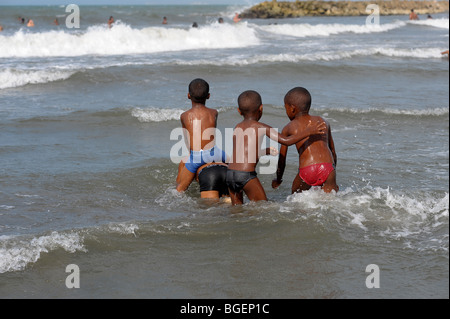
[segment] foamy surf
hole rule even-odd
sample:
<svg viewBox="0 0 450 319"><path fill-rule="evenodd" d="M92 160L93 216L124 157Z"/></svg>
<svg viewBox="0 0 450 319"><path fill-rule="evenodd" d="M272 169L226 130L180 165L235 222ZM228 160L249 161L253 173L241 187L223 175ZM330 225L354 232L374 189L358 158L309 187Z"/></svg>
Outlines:
<svg viewBox="0 0 450 319"><path fill-rule="evenodd" d="M0 57L47 57L66 56L139 54L204 49L216 49L246 47L250 45L257 45L259 41L254 30L244 23L236 26L214 24L197 28L190 28L186 29L178 28L152 27L137 29L122 23L116 23L112 29L102 26L92 26L82 33L76 33L65 31L50 31L38 33L29 32L21 30L10 36L0 36Z"/></svg>
<svg viewBox="0 0 450 319"><path fill-rule="evenodd" d="M286 214L294 212L300 207L302 213L295 217L304 220L313 220L323 225L328 229L338 226L342 231L354 227L364 232L367 240L382 237L386 242L403 240L405 247L422 251L429 250L437 250L448 251L448 242L446 234L439 235L439 231L448 224L449 202L449 194L447 193L442 197L432 196L428 193L421 194L396 192L389 188L372 187L368 186L358 190L347 188L337 193L328 194L324 195L320 189L314 188L305 192L291 195L287 197L285 206L280 207L280 212Z"/></svg>
<svg viewBox="0 0 450 319"><path fill-rule="evenodd" d="M160 122L174 120L179 120L181 114L186 110L178 109L167 109L147 108L145 109L137 107L132 109L131 115L136 118L141 122Z"/></svg>
<svg viewBox="0 0 450 319"><path fill-rule="evenodd" d="M24 86L30 84L43 84L68 79L76 72L72 71L46 70L25 70L11 69L7 69L0 72L0 89L13 88Z"/></svg>
<svg viewBox="0 0 450 319"><path fill-rule="evenodd" d="M264 31L280 35L283 35L295 37L310 37L321 36L326 37L343 33L347 33L364 34L385 32L403 27L407 24L401 20L396 22L377 25L368 25L362 24L363 25L348 24L321 24L313 25L305 23L306 24L286 24L263 26L259 28Z"/></svg>
<svg viewBox="0 0 450 319"><path fill-rule="evenodd" d="M441 18L439 19L430 19L414 21L408 21L409 24L413 25L428 26L443 29L449 29L449 19Z"/></svg>
<svg viewBox="0 0 450 319"><path fill-rule="evenodd" d="M24 270L30 263L34 263L40 259L43 253L48 253L57 249L62 249L70 253L74 253L77 251L86 251L83 244L83 238L76 233L65 234L57 232L52 232L51 234L32 238L31 240L28 240L19 236L4 236L0 237L0 273Z"/></svg>

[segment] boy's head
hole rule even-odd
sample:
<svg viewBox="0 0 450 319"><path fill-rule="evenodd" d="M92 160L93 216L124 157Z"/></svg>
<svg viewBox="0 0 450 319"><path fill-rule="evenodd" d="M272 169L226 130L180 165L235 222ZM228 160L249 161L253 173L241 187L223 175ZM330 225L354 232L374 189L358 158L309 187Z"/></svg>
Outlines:
<svg viewBox="0 0 450 319"><path fill-rule="evenodd" d="M302 87L297 87L290 90L285 96L284 100L287 116L292 120L298 113L308 114L310 109L311 105L312 98L308 90Z"/></svg>
<svg viewBox="0 0 450 319"><path fill-rule="evenodd" d="M262 115L262 99L259 93L255 91L249 90L240 94L238 98L239 113L245 117L252 115L257 115L259 120Z"/></svg>
<svg viewBox="0 0 450 319"><path fill-rule="evenodd" d="M192 102L205 104L206 100L210 98L209 89L209 85L205 80L201 79L194 79L189 85L189 91L188 98L194 101Z"/></svg>

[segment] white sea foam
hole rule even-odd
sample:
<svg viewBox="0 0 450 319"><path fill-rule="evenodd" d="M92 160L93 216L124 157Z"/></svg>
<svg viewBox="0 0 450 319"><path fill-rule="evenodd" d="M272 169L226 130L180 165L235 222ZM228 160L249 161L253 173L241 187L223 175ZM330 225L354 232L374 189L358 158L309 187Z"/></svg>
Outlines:
<svg viewBox="0 0 450 319"><path fill-rule="evenodd" d="M366 109L346 108L326 108L327 111L340 112L345 113L364 114L368 113L379 112L387 114L399 115L422 116L440 116L449 114L449 108L441 108L419 109L415 109L409 110L393 108L370 108Z"/></svg>
<svg viewBox="0 0 450 319"><path fill-rule="evenodd" d="M138 107L133 109L132 109L131 113L133 117L137 118L141 122L160 122L174 120L179 120L181 114L186 110L178 109L163 109L149 108L143 109Z"/></svg>
<svg viewBox="0 0 450 319"><path fill-rule="evenodd" d="M190 61L180 60L174 62L179 65L208 65L225 66L229 65L234 66L242 66L253 65L261 63L280 63L284 62L293 63L297 63L305 61L332 61L348 59L355 57L374 56L378 55L382 56L400 58L419 58L428 59L432 58L441 59L442 48L416 48L412 49L392 48L369 48L365 49L332 51L317 51L313 53L292 53L270 54L263 54L246 57L244 56L228 56L218 60L210 59L188 60Z"/></svg>
<svg viewBox="0 0 450 319"><path fill-rule="evenodd" d="M52 232L50 235L35 237L30 240L21 239L18 237L6 237L2 236L0 239L0 273L3 273L13 271L19 271L25 269L28 264L34 263L40 259L42 253L46 253L58 249L63 249L68 252L73 253L77 251L85 251L83 244L83 240L77 233L63 234L56 232Z"/></svg>
<svg viewBox="0 0 450 319"><path fill-rule="evenodd" d="M49 70L24 70L10 69L6 69L0 72L0 90L2 89L20 87L29 84L34 84L47 83L62 80L66 80L76 72L71 71Z"/></svg>
<svg viewBox="0 0 450 319"><path fill-rule="evenodd" d="M444 29L449 29L449 19L447 18L441 18L437 19L430 19L414 21L408 21L409 24L418 25L430 26L432 27Z"/></svg>
<svg viewBox="0 0 450 319"><path fill-rule="evenodd" d="M113 232L126 235L131 234L133 234L135 237L136 235L135 231L139 229L139 226L135 224L110 224L108 227L111 232Z"/></svg>
<svg viewBox="0 0 450 319"><path fill-rule="evenodd" d="M198 28L191 28L187 29L177 28L151 27L140 29L133 28L125 24L117 23L112 29L102 26L90 26L85 33L73 33L65 31L52 31L37 33L29 32L21 30L10 36L0 36L0 57L42 57L96 55L113 55L136 54L199 49L212 49L245 47L259 43L255 30L244 23L237 25L223 24L225 25L214 24Z"/></svg>
<svg viewBox="0 0 450 319"><path fill-rule="evenodd" d="M400 21L377 25L367 25L363 24L359 25L351 24L319 24L315 25L307 24L282 24L278 25L260 26L261 30L280 35L284 35L296 37L329 36L344 33L352 33L361 34L385 32L406 26L406 22Z"/></svg>
<svg viewBox="0 0 450 319"><path fill-rule="evenodd" d="M131 115L136 118L141 122L145 123L150 122L162 122L174 120L179 120L182 113L188 109L170 109L146 108L135 107L131 111ZM217 109L218 112L224 112L228 110L228 108L222 107Z"/></svg>
<svg viewBox="0 0 450 319"><path fill-rule="evenodd" d="M366 238L383 237L385 241L390 241L402 239L407 247L419 250L443 250L448 251L448 242L446 235L439 234L439 228L448 227L449 199L448 192L442 197L437 197L427 193L404 193L382 188L368 186L358 190L347 188L338 193L324 194L320 189L314 188L305 192L288 196L285 205L279 210L284 213L296 211L299 204L303 212L300 219L309 219L319 216L320 222L332 225L336 223L346 228L356 227L365 233ZM329 215L331 210L333 214Z"/></svg>

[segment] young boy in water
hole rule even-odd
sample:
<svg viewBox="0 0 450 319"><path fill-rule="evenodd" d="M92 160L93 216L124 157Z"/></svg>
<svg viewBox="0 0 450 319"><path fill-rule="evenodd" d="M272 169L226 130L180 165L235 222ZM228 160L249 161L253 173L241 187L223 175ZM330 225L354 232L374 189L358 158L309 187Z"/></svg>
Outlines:
<svg viewBox="0 0 450 319"><path fill-rule="evenodd" d="M283 130L282 134L289 136L295 135L305 127L310 121L319 121L327 126L327 133L323 135L315 135L296 143L299 156L299 174L296 175L292 185L292 193L308 190L313 186L320 186L325 192L338 191L339 188L336 182L336 169L337 158L336 154L330 126L322 117L309 115L311 103L311 95L305 88L297 87L287 93L284 100L286 113L291 121ZM281 146L276 177L272 183L272 188L278 188L282 182L286 162L287 146Z"/></svg>
<svg viewBox="0 0 450 319"><path fill-rule="evenodd" d="M304 130L300 130L288 137L279 133L274 129L267 125L258 121L262 118L263 107L261 97L256 91L245 91L238 97L239 112L245 119L235 127L233 135L233 160L228 164L227 179L227 183L233 205L239 204L243 204L243 194L245 193L250 201L255 201L268 200L263 187L257 177L255 170L260 155L277 155L277 150L266 149L264 152L260 151L263 138L266 136L284 145L291 145L300 141L314 134L325 134L326 124L317 122L313 123L312 121L306 126Z"/></svg>
<svg viewBox="0 0 450 319"><path fill-rule="evenodd" d="M182 161L179 166L179 170L177 178L177 192L184 192L189 186L194 179L198 169L204 164L214 162L227 162L226 154L215 145L215 137L214 130L216 129L218 113L216 110L206 107L206 100L210 98L209 85L204 79L194 79L189 85L188 99L190 99L192 104L192 108L182 114L180 118L183 129L185 129L185 139L190 151L190 156Z"/></svg>

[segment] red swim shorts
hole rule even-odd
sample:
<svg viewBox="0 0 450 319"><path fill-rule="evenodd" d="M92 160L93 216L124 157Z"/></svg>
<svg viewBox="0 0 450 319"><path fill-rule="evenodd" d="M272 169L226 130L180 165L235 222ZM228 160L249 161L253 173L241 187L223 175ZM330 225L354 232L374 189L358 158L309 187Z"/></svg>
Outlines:
<svg viewBox="0 0 450 319"><path fill-rule="evenodd" d="M335 170L335 165L331 163L322 163L320 164L316 164L305 167L299 169L299 175L308 185L313 186L322 186L325 182L331 172Z"/></svg>

